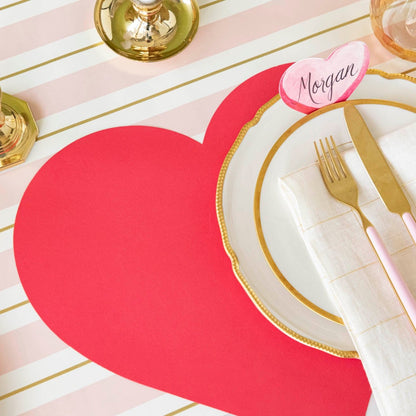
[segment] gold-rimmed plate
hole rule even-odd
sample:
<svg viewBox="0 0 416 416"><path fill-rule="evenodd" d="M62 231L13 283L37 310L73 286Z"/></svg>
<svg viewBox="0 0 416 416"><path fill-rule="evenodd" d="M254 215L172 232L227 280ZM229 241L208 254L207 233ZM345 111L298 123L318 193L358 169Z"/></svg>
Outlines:
<svg viewBox="0 0 416 416"><path fill-rule="evenodd" d="M219 178L217 192L217 211L224 244L231 259L236 276L260 311L277 327L296 340L340 357L357 357L353 344L319 278L278 187L278 178L314 162L312 141L331 133L340 141L349 139L343 118L342 102L307 116L288 108L277 96L258 110L256 117L243 128L224 162ZM385 74L371 69L350 99L355 100L375 134L382 135L416 120L416 112L412 107L416 90L416 80L406 76Z"/></svg>

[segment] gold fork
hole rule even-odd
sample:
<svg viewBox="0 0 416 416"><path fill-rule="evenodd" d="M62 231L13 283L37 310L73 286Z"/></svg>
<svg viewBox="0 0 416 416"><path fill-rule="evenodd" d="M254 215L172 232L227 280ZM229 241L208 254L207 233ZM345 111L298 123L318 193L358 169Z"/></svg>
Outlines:
<svg viewBox="0 0 416 416"><path fill-rule="evenodd" d="M360 216L364 229L373 226L361 210L358 204L358 188L356 183L349 170L345 164L339 152L332 136L330 136L331 144L329 143L328 138L325 137L326 149L321 139L319 142L322 153L321 155L316 142L314 142L315 149L318 159L320 170L326 186L330 194L336 199L353 208Z"/></svg>
<svg viewBox="0 0 416 416"><path fill-rule="evenodd" d="M316 141L314 144L322 177L329 192L335 199L351 207L359 214L365 231L404 309L404 310L416 330L416 302L400 273L396 267L382 240L374 227L361 210L358 204L358 188L356 183L349 170L345 164L339 152L332 136L330 135L331 145L326 137L325 140L326 147L322 141L323 140L319 140L320 152Z"/></svg>

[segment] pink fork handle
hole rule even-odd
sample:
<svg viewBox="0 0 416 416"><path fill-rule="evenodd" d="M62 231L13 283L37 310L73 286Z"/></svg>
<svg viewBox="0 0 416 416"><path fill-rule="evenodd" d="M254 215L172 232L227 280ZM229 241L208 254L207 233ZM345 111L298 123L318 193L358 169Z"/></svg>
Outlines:
<svg viewBox="0 0 416 416"><path fill-rule="evenodd" d="M414 242L416 242L416 222L412 214L408 212L408 213L403 214L402 218Z"/></svg>
<svg viewBox="0 0 416 416"><path fill-rule="evenodd" d="M366 230L368 236L383 266L389 277L391 283L394 288L414 327L416 328L416 301L392 260L391 256L386 249L379 235L374 227L370 226Z"/></svg>

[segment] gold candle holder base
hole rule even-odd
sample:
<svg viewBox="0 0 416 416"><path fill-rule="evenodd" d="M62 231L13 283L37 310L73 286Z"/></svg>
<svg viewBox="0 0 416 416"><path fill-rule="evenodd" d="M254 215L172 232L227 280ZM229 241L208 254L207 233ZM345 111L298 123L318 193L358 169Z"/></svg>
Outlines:
<svg viewBox="0 0 416 416"><path fill-rule="evenodd" d="M139 61L155 61L167 58L179 52L191 42L197 30L199 22L199 8L196 0L97 0L95 7L95 26L102 39L109 47L122 56Z"/></svg>
<svg viewBox="0 0 416 416"><path fill-rule="evenodd" d="M2 93L0 88L0 170L11 167L24 161L32 148L38 134L38 129L28 104L24 101L8 94Z"/></svg>

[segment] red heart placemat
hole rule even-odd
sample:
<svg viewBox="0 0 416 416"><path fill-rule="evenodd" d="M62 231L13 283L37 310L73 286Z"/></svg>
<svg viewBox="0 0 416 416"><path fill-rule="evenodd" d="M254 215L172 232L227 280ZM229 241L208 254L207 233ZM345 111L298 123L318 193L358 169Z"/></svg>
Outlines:
<svg viewBox="0 0 416 416"><path fill-rule="evenodd" d="M339 359L300 344L280 332L261 315L237 282L223 248L215 211L215 197L217 178L223 160L243 124L252 118L258 108L275 94L280 76L286 67L282 66L268 70L248 80L230 94L214 115L202 145L178 133L150 127L124 127L97 132L75 142L51 158L40 170L27 189L19 207L14 234L15 257L21 281L33 306L49 327L67 343L85 356L116 373L141 383L238 415L335 415L339 416L364 415L370 391L361 363L357 360Z"/></svg>

